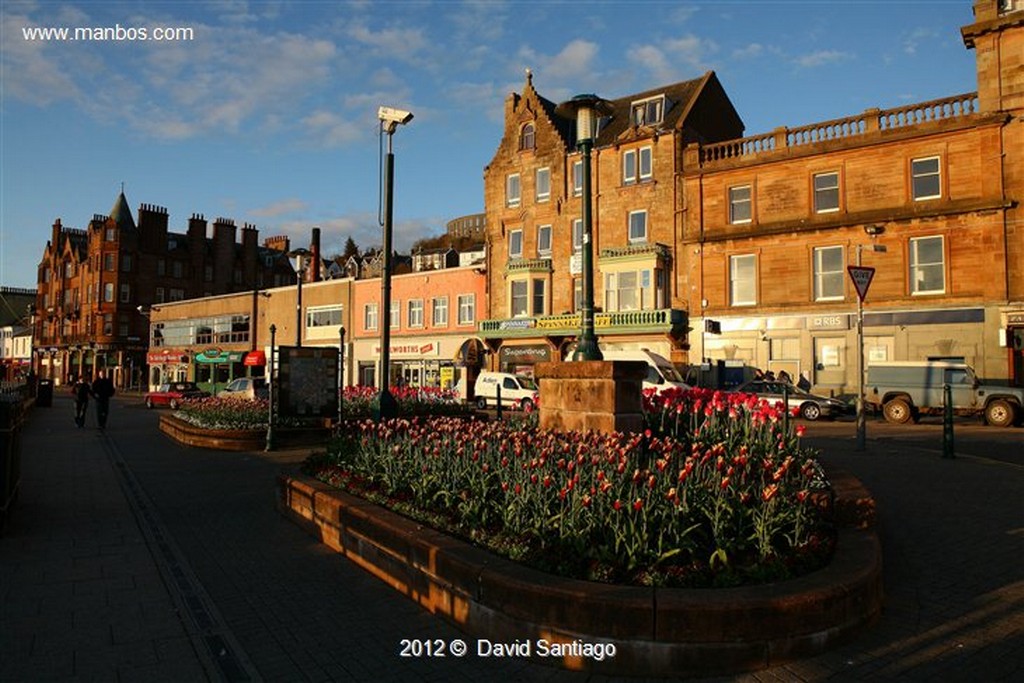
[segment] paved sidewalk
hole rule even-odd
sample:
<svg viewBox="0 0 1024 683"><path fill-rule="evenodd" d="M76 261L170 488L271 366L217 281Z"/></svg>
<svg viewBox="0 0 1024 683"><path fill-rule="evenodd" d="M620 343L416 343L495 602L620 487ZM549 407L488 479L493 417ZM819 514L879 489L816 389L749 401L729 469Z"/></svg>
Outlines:
<svg viewBox="0 0 1024 683"><path fill-rule="evenodd" d="M324 547L279 515L273 506L273 477L281 468L294 466L303 453L228 453L180 447L156 432L156 413L141 409L136 400L116 399L109 432L74 428L70 401L58 395L53 408L35 408L24 435L22 492L0 546L0 681L474 681L478 680L601 681L605 678L552 669L526 660L399 658L401 639L473 640ZM822 460L857 475L876 497L885 571L886 609L879 622L852 642L817 657L722 681L1024 681L1024 464L974 458L940 459L937 450L871 437L867 453L856 453L851 438L817 437L809 443L827 447Z"/></svg>

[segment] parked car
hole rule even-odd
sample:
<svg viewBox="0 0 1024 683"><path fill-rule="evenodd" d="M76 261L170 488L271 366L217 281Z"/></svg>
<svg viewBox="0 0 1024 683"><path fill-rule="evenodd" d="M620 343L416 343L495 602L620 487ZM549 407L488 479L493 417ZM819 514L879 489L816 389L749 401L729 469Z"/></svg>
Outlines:
<svg viewBox="0 0 1024 683"><path fill-rule="evenodd" d="M737 392L752 394L771 403L782 402L784 388L786 392L789 409L799 409L799 415L808 420L816 420L823 417L832 418L850 412L850 406L841 400L815 395L786 382L767 380L753 380L740 385L733 390Z"/></svg>
<svg viewBox="0 0 1024 683"><path fill-rule="evenodd" d="M497 405L499 386L502 405L508 407L518 407L525 410L533 407L536 403L538 395L538 388L534 380L528 377L501 372L484 371L479 374L474 385L475 402L478 408L486 409L489 404Z"/></svg>
<svg viewBox="0 0 1024 683"><path fill-rule="evenodd" d="M234 397L252 400L260 398L264 399L269 397L269 388L264 378L257 377L255 378L239 378L232 381L222 390L216 395L219 397Z"/></svg>
<svg viewBox="0 0 1024 683"><path fill-rule="evenodd" d="M194 381L180 381L161 384L156 391L148 392L143 399L148 409L164 406L174 409L178 408L182 400L209 397L209 393L199 388Z"/></svg>
<svg viewBox="0 0 1024 683"><path fill-rule="evenodd" d="M867 370L866 400L876 408L880 407L887 422L901 424L916 419L922 414L942 414L945 405L944 386L948 384L950 388L953 412L958 415L982 415L988 424L1001 427L1009 427L1019 421L1024 413L1024 388L980 383L972 366L959 362L921 361L895 361L871 364Z"/></svg>

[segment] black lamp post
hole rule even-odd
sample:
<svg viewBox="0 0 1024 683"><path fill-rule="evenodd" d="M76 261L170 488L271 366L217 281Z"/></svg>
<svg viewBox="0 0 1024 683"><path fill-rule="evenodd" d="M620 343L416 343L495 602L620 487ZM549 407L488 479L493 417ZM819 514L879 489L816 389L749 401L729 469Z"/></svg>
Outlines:
<svg viewBox="0 0 1024 683"><path fill-rule="evenodd" d="M397 416L397 402L390 392L390 334L391 300L392 240L394 156L392 150L392 139L397 126L406 124L413 119L413 113L388 107L379 107L378 116L381 123L381 132L387 134L387 147L384 172L383 258L381 315L379 321L381 329L379 419L383 420Z"/></svg>
<svg viewBox="0 0 1024 683"><path fill-rule="evenodd" d="M306 259L313 253L304 248L299 248L288 253L288 256L295 259L295 266L297 277L296 329L296 338L295 347L302 347L302 290L306 267Z"/></svg>
<svg viewBox="0 0 1024 683"><path fill-rule="evenodd" d="M339 393L338 398L338 423L339 429L343 419L343 399L345 375L344 368L344 352L345 326L339 327L339 368L338 389Z"/></svg>
<svg viewBox="0 0 1024 683"><path fill-rule="evenodd" d="M274 451L274 403L276 391L276 380L274 376L274 360L276 341L276 326L272 323L269 328L271 337L270 348L270 356L267 360L268 364L268 425L266 435L265 451Z"/></svg>
<svg viewBox="0 0 1024 683"><path fill-rule="evenodd" d="M573 360L604 360L599 348L594 328L594 293L591 176L591 151L596 137L599 118L612 112L611 104L592 94L581 94L557 106L556 114L564 118L576 120L577 147L582 153L582 267L583 271L581 332Z"/></svg>

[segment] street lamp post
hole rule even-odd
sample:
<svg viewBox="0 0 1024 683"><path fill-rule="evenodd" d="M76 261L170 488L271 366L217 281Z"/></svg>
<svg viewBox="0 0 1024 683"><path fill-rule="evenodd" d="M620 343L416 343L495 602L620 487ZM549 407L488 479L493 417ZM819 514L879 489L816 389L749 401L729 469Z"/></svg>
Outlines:
<svg viewBox="0 0 1024 683"><path fill-rule="evenodd" d="M864 334L864 315L863 296L858 295L857 312L857 334L858 360L857 364L858 390L856 404L856 451L863 451L866 447L865 381ZM856 264L858 268L862 267L862 252L865 247L874 252L883 253L887 251L886 246L873 243L869 245L856 244ZM871 236L875 238L883 230L878 226L870 226L864 230Z"/></svg>
<svg viewBox="0 0 1024 683"><path fill-rule="evenodd" d="M381 106L377 114L381 124L381 134L387 134L387 147L384 170L383 243L383 255L381 295L381 314L378 322L381 328L380 341L379 419L383 420L397 416L397 402L390 392L390 341L393 207L394 156L392 149L392 139L397 126L406 124L414 118L411 112Z"/></svg>
<svg viewBox="0 0 1024 683"><path fill-rule="evenodd" d="M276 338L276 325L271 324L269 329L271 337L270 348L270 356L267 361L268 365L268 426L266 434L266 438L265 451L272 451L274 448L274 403L276 391L276 382L274 376L274 361Z"/></svg>
<svg viewBox="0 0 1024 683"><path fill-rule="evenodd" d="M583 231L582 240L582 273L581 334L572 360L604 360L599 348L594 328L594 292L591 179L591 153L596 136L599 117L611 113L611 104L592 94L581 94L557 106L556 114L564 118L576 120L577 148L582 152L582 204L581 215Z"/></svg>
<svg viewBox="0 0 1024 683"><path fill-rule="evenodd" d="M288 253L288 256L295 258L297 279L296 327L296 347L302 347L302 291L306 268L306 259L313 253L304 248L299 248Z"/></svg>
<svg viewBox="0 0 1024 683"><path fill-rule="evenodd" d="M339 355L338 400L338 423L339 429L343 419L343 408L344 380L345 376L344 367L344 352L345 326L339 327Z"/></svg>

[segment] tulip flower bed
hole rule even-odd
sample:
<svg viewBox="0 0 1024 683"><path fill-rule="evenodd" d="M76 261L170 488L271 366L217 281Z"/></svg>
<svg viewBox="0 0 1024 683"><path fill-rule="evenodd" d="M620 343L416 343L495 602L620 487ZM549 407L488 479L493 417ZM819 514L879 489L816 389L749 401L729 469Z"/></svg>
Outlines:
<svg viewBox="0 0 1024 683"><path fill-rule="evenodd" d="M527 422L481 421L444 417L352 422L326 453L306 461L307 473L537 568L572 577L620 583L675 586L721 586L757 583L795 576L823 566L830 557L834 539L828 519L829 485L813 454L801 448L795 429L783 434L781 409L749 396L696 390L644 401L649 428L642 434L557 433L538 429Z"/></svg>

